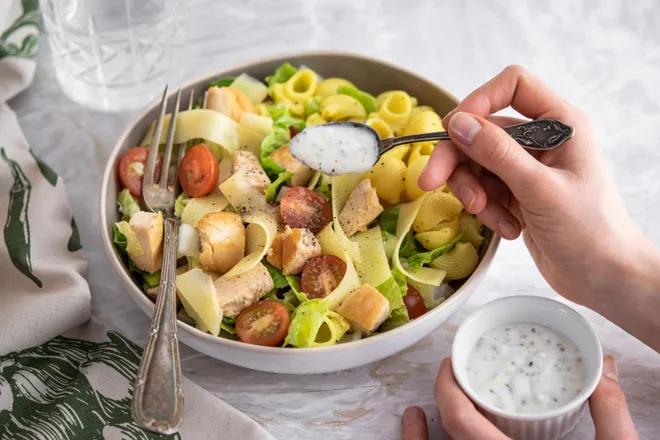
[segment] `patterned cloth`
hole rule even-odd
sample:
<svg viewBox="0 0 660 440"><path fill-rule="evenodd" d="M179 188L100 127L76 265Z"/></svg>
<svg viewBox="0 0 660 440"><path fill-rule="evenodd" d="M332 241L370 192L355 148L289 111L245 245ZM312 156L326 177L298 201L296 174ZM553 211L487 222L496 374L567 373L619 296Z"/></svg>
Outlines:
<svg viewBox="0 0 660 440"><path fill-rule="evenodd" d="M5 102L27 87L33 79L39 32L39 13L37 0L5 0L0 2L0 44L0 224L5 223L0 235L0 440L118 439L213 439L242 440L273 439L257 423L184 378L184 420L179 434L168 436L152 435L133 424L131 418L131 397L142 349L115 332L108 332L90 320L90 292L84 277L86 266L77 228L66 195L64 185L55 172L33 155L18 125L15 115Z"/></svg>

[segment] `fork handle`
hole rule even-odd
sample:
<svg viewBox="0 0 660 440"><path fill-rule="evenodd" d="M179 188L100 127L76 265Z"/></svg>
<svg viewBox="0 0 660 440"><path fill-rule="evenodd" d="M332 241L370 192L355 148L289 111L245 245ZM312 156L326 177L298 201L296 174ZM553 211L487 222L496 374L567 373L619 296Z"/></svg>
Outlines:
<svg viewBox="0 0 660 440"><path fill-rule="evenodd" d="M176 260L180 220L176 217L168 217L165 221L163 260L160 283L148 338L135 383L132 405L132 413L134 421L143 428L161 434L171 434L177 432L183 416L183 398L177 334L175 290Z"/></svg>

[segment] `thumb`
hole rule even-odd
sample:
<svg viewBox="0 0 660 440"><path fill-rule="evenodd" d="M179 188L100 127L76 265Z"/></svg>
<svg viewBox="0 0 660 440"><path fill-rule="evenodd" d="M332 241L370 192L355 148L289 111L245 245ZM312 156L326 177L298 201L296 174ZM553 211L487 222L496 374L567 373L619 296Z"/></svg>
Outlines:
<svg viewBox="0 0 660 440"><path fill-rule="evenodd" d="M527 152L510 136L503 129L484 118L463 112L457 112L449 122L448 130L453 142L459 147L461 151L474 161L491 171L507 184L516 197L520 199L522 194L534 194L534 187L539 186L539 181L545 170L545 166Z"/></svg>
<svg viewBox="0 0 660 440"><path fill-rule="evenodd" d="M603 375L596 389L590 399L590 410L592 418L594 422L596 433L596 440L634 440L638 438L629 412L625 396L618 382L617 366L613 357L608 355L604 358Z"/></svg>

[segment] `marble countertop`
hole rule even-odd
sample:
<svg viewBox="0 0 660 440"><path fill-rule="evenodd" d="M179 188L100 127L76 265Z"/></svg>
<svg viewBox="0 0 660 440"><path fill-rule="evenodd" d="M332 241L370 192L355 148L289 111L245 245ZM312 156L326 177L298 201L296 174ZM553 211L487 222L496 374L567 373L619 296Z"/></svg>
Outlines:
<svg viewBox="0 0 660 440"><path fill-rule="evenodd" d="M181 17L189 42L182 62L187 78L246 60L277 53L314 49L347 50L385 59L412 69L462 97L509 64L523 64L591 115L627 206L644 232L660 245L660 229L655 227L660 216L660 140L660 117L660 4L651 0L632 2L610 0L570 1L452 1L282 0L222 1L198 0L187 2ZM184 373L191 379L264 425L275 437L300 439L337 438L385 439L399 437L399 419L405 407L414 403L426 408L433 438L444 438L432 392L439 361L448 354L455 328L470 310L497 297L518 294L557 297L538 272L522 241L503 243L490 270L468 304L436 332L404 352L374 364L344 372L310 376L285 376L251 371L229 365L182 347ZM64 178L89 261L88 279L91 287L94 317L136 341L144 343L149 321L123 290L118 277L109 268L99 235L98 198L102 170L115 140L135 114L114 115L90 111L68 100L58 87L50 64L48 47L42 43L35 83L30 89L10 102L33 149ZM617 357L623 386L641 438L656 438L660 427L660 355L589 310L580 309L598 332L605 351ZM593 425L587 416L568 439L593 439Z"/></svg>

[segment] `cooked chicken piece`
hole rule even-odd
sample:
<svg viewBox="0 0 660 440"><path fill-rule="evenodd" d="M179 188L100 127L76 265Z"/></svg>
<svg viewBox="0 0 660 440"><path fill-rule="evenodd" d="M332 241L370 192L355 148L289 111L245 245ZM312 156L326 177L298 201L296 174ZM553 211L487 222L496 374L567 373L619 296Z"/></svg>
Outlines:
<svg viewBox="0 0 660 440"><path fill-rule="evenodd" d="M239 122L243 112L253 113L257 113L255 107L245 95L239 91L229 87L224 87L220 88L215 86L207 89L206 102L206 109L214 110L224 114L237 122Z"/></svg>
<svg viewBox="0 0 660 440"><path fill-rule="evenodd" d="M225 316L233 318L239 315L242 310L258 301L264 295L274 288L274 283L267 269L262 263L258 263L255 267L241 274L230 277L223 276L217 279L214 283L219 304Z"/></svg>
<svg viewBox="0 0 660 440"><path fill-rule="evenodd" d="M314 174L314 170L299 161L291 155L288 143L271 153L269 157L275 161L279 165L283 167L286 171L294 173L294 176L287 181L287 184L292 187L306 185Z"/></svg>
<svg viewBox="0 0 660 440"><path fill-rule="evenodd" d="M140 244L144 252L142 256L129 255L136 267L144 272L153 273L161 269L162 264L163 218L162 213L155 213L140 211L131 217L129 224L137 236Z"/></svg>
<svg viewBox="0 0 660 440"><path fill-rule="evenodd" d="M277 268L282 270L283 275L295 275L301 273L305 265L310 258L321 255L321 248L319 243L314 235L310 230L303 228L291 228L287 225L282 232L276 236L267 255L267 261Z"/></svg>
<svg viewBox="0 0 660 440"><path fill-rule="evenodd" d="M232 173L243 172L248 180L249 184L256 188L262 192L271 184L270 180L260 163L259 159L251 152L247 151L237 151L233 153L233 158Z"/></svg>
<svg viewBox="0 0 660 440"><path fill-rule="evenodd" d="M198 224L201 246L200 262L203 269L221 274L228 272L233 267L243 258L245 253L246 239L245 229L241 216L230 212L216 212L207 214L201 218Z"/></svg>
<svg viewBox="0 0 660 440"><path fill-rule="evenodd" d="M339 221L342 228L347 236L351 237L357 232L366 230L368 225L382 213L384 209L380 204L376 189L372 187L371 183L369 179L364 179L353 191L350 195L346 203L339 216Z"/></svg>
<svg viewBox="0 0 660 440"><path fill-rule="evenodd" d="M156 287L146 289L146 294L152 301L156 300L158 294L159 286L154 286ZM187 272L189 269L188 263L183 265L176 268L176 274L177 276ZM178 309L180 304L180 300L177 294L176 296L176 304Z"/></svg>
<svg viewBox="0 0 660 440"><path fill-rule="evenodd" d="M282 239L283 233L278 233L273 241L270 249L267 254L267 261L272 265L278 269L282 270Z"/></svg>
<svg viewBox="0 0 660 440"><path fill-rule="evenodd" d="M364 284L350 293L339 306L336 311L346 319L350 324L353 332L360 332L365 335L369 335L379 327L388 317L390 313L390 308L389 301L376 289L368 284Z"/></svg>

